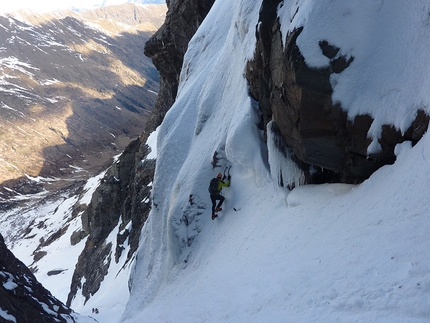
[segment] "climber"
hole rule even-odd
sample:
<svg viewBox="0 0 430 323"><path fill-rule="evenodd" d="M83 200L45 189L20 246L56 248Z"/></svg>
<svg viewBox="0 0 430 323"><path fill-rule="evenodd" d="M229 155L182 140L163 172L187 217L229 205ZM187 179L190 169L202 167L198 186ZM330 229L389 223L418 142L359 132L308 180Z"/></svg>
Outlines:
<svg viewBox="0 0 430 323"><path fill-rule="evenodd" d="M211 200L212 204L212 220L214 220L217 216L216 212L218 212L222 210L221 206L223 203L225 199L221 194L221 191L223 187L229 187L230 185L230 181L231 177L229 171L228 173L227 182L224 182L225 177L226 177L224 173L224 177L221 173L216 174L218 175L210 181L209 190ZM217 200L219 200L218 205L216 205Z"/></svg>

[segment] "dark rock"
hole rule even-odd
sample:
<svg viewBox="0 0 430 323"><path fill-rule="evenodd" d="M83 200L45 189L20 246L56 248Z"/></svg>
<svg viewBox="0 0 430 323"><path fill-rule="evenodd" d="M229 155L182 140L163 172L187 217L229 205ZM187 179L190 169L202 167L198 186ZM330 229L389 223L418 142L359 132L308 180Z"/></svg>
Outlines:
<svg viewBox="0 0 430 323"><path fill-rule="evenodd" d="M164 25L146 42L144 54L151 58L160 75L160 88L156 101L155 110L150 119L148 130L153 131L162 121L165 114L173 104L175 100L178 88L180 71L182 66L184 54L188 48L188 43L213 5L214 0L189 0L185 1L173 0L167 2L168 9Z"/></svg>
<svg viewBox="0 0 430 323"><path fill-rule="evenodd" d="M65 234L67 232L69 225L67 225L65 226L60 228L49 236L43 243L41 243L39 247L42 247L50 245L52 243L57 240L61 238L61 236Z"/></svg>
<svg viewBox="0 0 430 323"><path fill-rule="evenodd" d="M77 244L84 239L87 235L88 234L84 232L86 231L80 230L78 231L74 231L71 236L70 238L70 242L72 246Z"/></svg>
<svg viewBox="0 0 430 323"><path fill-rule="evenodd" d="M127 147L119 161L110 168L99 186L93 194L90 204L81 216L83 232L73 234L73 242L86 235L89 235L84 249L78 260L72 279L71 290L69 294L67 304L70 304L78 289L82 287L82 292L87 300L96 292L108 271L108 266L110 262L106 260L111 258L112 244L106 244L105 240L112 231L117 226L122 211L123 201L125 201L129 192L129 180L135 161L136 150L140 141L136 140ZM85 283L83 287L81 284L81 278L85 277ZM110 180L114 178L125 180Z"/></svg>
<svg viewBox="0 0 430 323"><path fill-rule="evenodd" d="M2 311L15 318L16 322L46 323L75 322L71 314L72 310L68 308L58 300L38 282L30 270L9 251L4 243L3 237L0 234L0 282L2 286L0 289L0 302ZM1 322L9 322L4 319L0 319Z"/></svg>
<svg viewBox="0 0 430 323"><path fill-rule="evenodd" d="M129 236L130 235L130 231L126 229L121 233L117 235L117 244L115 254L115 260L117 264L119 262L119 258L124 250L125 250L124 244L126 240Z"/></svg>
<svg viewBox="0 0 430 323"><path fill-rule="evenodd" d="M77 265L72 278L71 290L68 296L67 304L71 304L73 299L76 294L78 289L82 289L82 294L85 298L85 303L93 295L97 292L104 278L107 274L111 260L112 248L112 243L107 244L103 241L98 246L92 245L92 241L88 239L84 250L79 257ZM80 277L85 277L85 282L82 284Z"/></svg>
<svg viewBox="0 0 430 323"><path fill-rule="evenodd" d="M47 275L50 276L58 275L64 272L65 271L67 271L67 269L59 269L55 270L52 270L47 272Z"/></svg>
<svg viewBox="0 0 430 323"><path fill-rule="evenodd" d="M411 141L414 145L419 141L426 132L428 128L429 122L429 116L422 110L418 110L417 114L414 120L411 125L405 133L404 135L404 139L407 140Z"/></svg>
<svg viewBox="0 0 430 323"><path fill-rule="evenodd" d="M337 58L332 60L330 63L331 70L335 73L338 74L345 70L353 61L354 59L354 57L350 57L349 59L346 59L346 57L341 56Z"/></svg>
<svg viewBox="0 0 430 323"><path fill-rule="evenodd" d="M47 255L47 252L45 251L37 251L33 253L33 258L34 262L36 262L43 258L43 257Z"/></svg>
<svg viewBox="0 0 430 323"><path fill-rule="evenodd" d="M371 142L367 135L373 120L369 115L359 115L352 121L348 120L346 113L339 104L334 104L331 98L333 91L330 81L331 73L341 73L353 63L354 58L340 55L341 49L323 40L318 43L324 56L330 59L329 66L322 68L312 68L308 66L296 43L297 39L302 32L302 28L293 31L288 35L284 46L282 42L279 22L276 13L277 1L271 2L264 1L260 13L260 24L256 31L257 45L254 60L248 63L246 76L248 80L252 97L258 101L263 117L264 127L273 119L279 130L279 134L286 146L292 149L296 161L307 175L307 182L341 182L356 183L362 181L383 165L393 163L395 159L394 149L397 144L407 140L416 143L428 128L429 116L420 110L408 131L403 135L391 125L384 125L379 143L382 149L376 154L368 154L367 148Z"/></svg>
<svg viewBox="0 0 430 323"><path fill-rule="evenodd" d="M333 59L338 53L340 49L340 48L337 47L329 44L326 40L319 42L319 45L322 51L323 55L330 59Z"/></svg>

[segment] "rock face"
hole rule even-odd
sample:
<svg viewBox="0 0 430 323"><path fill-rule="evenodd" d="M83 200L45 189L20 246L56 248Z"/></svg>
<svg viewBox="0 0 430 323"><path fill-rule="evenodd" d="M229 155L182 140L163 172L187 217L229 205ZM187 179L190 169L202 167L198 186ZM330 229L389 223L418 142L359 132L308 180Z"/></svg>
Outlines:
<svg viewBox="0 0 430 323"><path fill-rule="evenodd" d="M360 115L350 122L341 106L333 103L331 98L333 91L330 81L330 74L343 72L353 61L355 57L344 57L338 54L340 50L323 39L319 43L322 54L330 59L330 65L325 68L317 69L308 67L296 43L302 29L295 30L288 35L285 48L282 43L279 22L276 15L276 9L280 1L264 1L260 13L260 25L256 33L258 41L254 60L248 64L247 75L250 85L250 93L259 103L265 126L273 118L284 144L293 151L297 162L307 174L307 182L342 182L353 183L360 182L367 178L380 167L395 162L394 148L397 144L407 140L416 143L428 128L429 117L422 110L417 114L416 119L404 135L389 125L384 125L379 143L382 149L376 154L368 154L367 149L371 142L367 135L373 120L370 115Z"/></svg>
<svg viewBox="0 0 430 323"><path fill-rule="evenodd" d="M117 262L124 248L123 243L128 238L130 247L127 257L129 261L137 249L141 230L150 210L150 202L151 185L155 169L155 160L145 158L150 151L146 143L148 136L162 121L166 112L173 105L177 92L180 72L184 55L188 47L189 41L210 9L214 1L194 1L167 1L168 10L164 24L145 45L145 54L152 59L160 74L160 88L154 110L141 137L128 146L117 163L109 169L101 184L93 195L91 203L82 216L83 232L76 232L73 239L76 244L81 238L88 235L88 239L84 250L80 257L72 279L71 291L66 302L69 306L80 288L87 301L98 289L109 268L103 263L109 263L112 256ZM120 232L117 236L117 245L106 244L105 239L118 224L120 220ZM82 278L85 278L85 285L81 285Z"/></svg>
<svg viewBox="0 0 430 323"><path fill-rule="evenodd" d="M100 285L108 271L112 258L117 262L125 248L124 243L127 239L130 247L127 257L127 262L131 259L138 246L141 228L149 213L150 207L149 199L155 166L155 159L145 159L150 150L147 145L139 145L146 140L140 139L134 141L126 148L119 161L110 168L92 197L91 203L81 215L83 231L74 233L71 243L75 244L84 237L88 236L84 250L80 256L73 275L70 292L66 303L70 305L79 288L87 300L98 291ZM120 224L116 244L106 243L106 238L118 224ZM81 285L82 277L85 277L85 283Z"/></svg>
<svg viewBox="0 0 430 323"><path fill-rule="evenodd" d="M155 112L152 116L149 122L149 127L155 129L162 121L166 112L173 104L175 100L178 88L179 76L181 69L184 55L188 47L188 43L209 11L215 0L193 0L187 1L171 0L166 2L169 9L167 13L165 22L161 28L152 36L145 46L145 55L151 58L153 62L160 74L160 90L157 98Z"/></svg>
<svg viewBox="0 0 430 323"><path fill-rule="evenodd" d="M58 300L52 296L50 292L41 285L27 267L12 254L7 248L1 235L0 236L0 281L2 285L0 289L0 322L24 322L41 323L76 322L71 315L72 311Z"/></svg>

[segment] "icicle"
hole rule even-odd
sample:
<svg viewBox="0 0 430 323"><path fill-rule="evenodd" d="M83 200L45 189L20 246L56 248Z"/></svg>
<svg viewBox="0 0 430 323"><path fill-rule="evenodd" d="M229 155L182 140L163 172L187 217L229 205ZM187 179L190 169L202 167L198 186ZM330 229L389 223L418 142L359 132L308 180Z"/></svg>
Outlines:
<svg viewBox="0 0 430 323"><path fill-rule="evenodd" d="M268 139L267 139L269 159L270 171L273 182L274 181L280 186L286 187L290 189L297 185L303 185L305 179L304 174L292 159L293 153L280 139L280 138L276 133L276 127L272 120L267 124L267 133Z"/></svg>

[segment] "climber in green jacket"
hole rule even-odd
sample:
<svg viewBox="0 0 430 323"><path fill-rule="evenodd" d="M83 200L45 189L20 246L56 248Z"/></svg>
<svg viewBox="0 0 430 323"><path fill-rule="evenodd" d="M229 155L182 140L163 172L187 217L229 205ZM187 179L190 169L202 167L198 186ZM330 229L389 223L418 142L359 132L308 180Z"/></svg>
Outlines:
<svg viewBox="0 0 430 323"><path fill-rule="evenodd" d="M224 176L220 173L218 173L217 176L210 181L209 190L211 200L212 204L212 220L214 220L217 216L216 212L218 212L222 210L221 206L223 203L225 199L221 194L221 191L223 187L229 187L230 185L230 181L231 177L229 173L227 179L226 183L224 180L225 178L225 174ZM217 206L216 203L217 201L219 201Z"/></svg>

